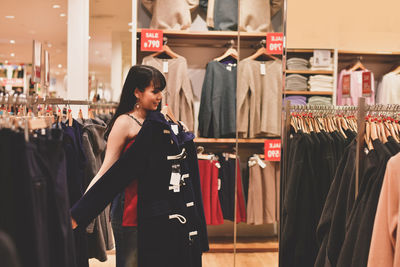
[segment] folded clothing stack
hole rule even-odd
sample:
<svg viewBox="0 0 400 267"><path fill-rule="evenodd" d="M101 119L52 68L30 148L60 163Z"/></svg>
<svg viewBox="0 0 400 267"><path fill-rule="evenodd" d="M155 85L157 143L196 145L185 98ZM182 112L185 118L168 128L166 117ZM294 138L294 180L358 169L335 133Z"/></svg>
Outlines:
<svg viewBox="0 0 400 267"><path fill-rule="evenodd" d="M311 75L308 82L309 86L309 90L312 91L323 91L332 92L333 90L333 78L332 76L324 75L313 75L312 77Z"/></svg>
<svg viewBox="0 0 400 267"><path fill-rule="evenodd" d="M306 91L308 87L307 82L307 77L297 74L290 74L292 75L288 75L285 80L285 90L296 91Z"/></svg>
<svg viewBox="0 0 400 267"><path fill-rule="evenodd" d="M287 69L290 70L307 70L310 68L308 67L309 63L306 59L301 58L297 58L295 57L287 60Z"/></svg>
<svg viewBox="0 0 400 267"><path fill-rule="evenodd" d="M294 95L292 96L288 96L283 99L283 107L285 107L287 101L290 101L291 105L304 105L308 104L306 102L307 98L304 96Z"/></svg>
<svg viewBox="0 0 400 267"><path fill-rule="evenodd" d="M317 96L313 96L308 99L308 104L313 105L332 105L332 98L330 97Z"/></svg>
<svg viewBox="0 0 400 267"><path fill-rule="evenodd" d="M327 66L317 66L313 65L313 61L314 61L313 57L312 57L309 59L310 67L311 65L310 70L323 70L332 71L334 66L333 61L333 57L331 60L330 64Z"/></svg>

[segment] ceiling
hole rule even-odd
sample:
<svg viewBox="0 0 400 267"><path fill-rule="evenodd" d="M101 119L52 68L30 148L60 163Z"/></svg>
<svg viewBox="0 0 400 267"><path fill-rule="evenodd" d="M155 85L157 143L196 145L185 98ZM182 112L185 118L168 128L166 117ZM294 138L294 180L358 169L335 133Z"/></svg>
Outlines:
<svg viewBox="0 0 400 267"><path fill-rule="evenodd" d="M12 1L0 0L0 63L7 61L10 63L22 64L23 63L28 64L32 62L32 41L35 40L42 42L44 49L48 50L50 55L51 75L54 77L63 77L67 69L67 32L68 0L24 0ZM131 0L89 0L90 10L90 15L89 34L91 38L89 41L89 69L90 73L95 75L99 82L110 83L111 62L112 48L112 33L117 32L121 33L123 37L123 47L130 46L131 35L129 31L130 26L128 24L131 20ZM14 16L14 18L6 18L6 16ZM53 8L54 5L58 5L58 8ZM12 39L15 43L9 43Z"/></svg>

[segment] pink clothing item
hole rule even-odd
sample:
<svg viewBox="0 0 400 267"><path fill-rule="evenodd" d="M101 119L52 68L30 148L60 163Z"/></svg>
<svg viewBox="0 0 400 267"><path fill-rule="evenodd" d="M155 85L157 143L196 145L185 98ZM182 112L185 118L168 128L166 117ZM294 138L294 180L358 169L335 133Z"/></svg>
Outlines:
<svg viewBox="0 0 400 267"><path fill-rule="evenodd" d="M397 244L397 238L400 238L400 229L398 229L400 224L400 156L400 152L397 155L391 158L388 162L377 209L372 236L368 261L368 267L383 267L400 266L400 242Z"/></svg>
<svg viewBox="0 0 400 267"><path fill-rule="evenodd" d="M344 69L340 73L337 86L337 105L351 105L353 106L358 105L358 98L362 96L362 73L370 71L368 70L355 71L351 71ZM350 96L343 96L342 92L343 90L343 84L342 86L343 76L347 74L351 74L350 85ZM376 103L375 102L374 74L371 71L371 88L372 92L371 96L366 97L366 104L372 105Z"/></svg>

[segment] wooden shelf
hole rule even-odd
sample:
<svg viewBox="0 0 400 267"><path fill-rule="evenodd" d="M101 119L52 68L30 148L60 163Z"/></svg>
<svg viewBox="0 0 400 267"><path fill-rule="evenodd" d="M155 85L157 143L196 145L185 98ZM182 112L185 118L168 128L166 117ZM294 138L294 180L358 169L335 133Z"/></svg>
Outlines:
<svg viewBox="0 0 400 267"><path fill-rule="evenodd" d="M321 49L317 48L311 49L288 48L287 51L289 53L313 53L315 49L316 50L330 50L333 54L334 50L335 49L319 48Z"/></svg>
<svg viewBox="0 0 400 267"><path fill-rule="evenodd" d="M228 39L237 38L237 31L190 31L168 30L163 30L163 34L167 37L173 38L196 39ZM241 32L240 34L242 39L255 39L266 38L266 33L257 33ZM137 29L137 34L141 33L142 29Z"/></svg>
<svg viewBox="0 0 400 267"><path fill-rule="evenodd" d="M202 144L209 143L228 144L234 144L236 143L236 139L234 138L195 138L194 141L196 143L204 143ZM241 144L264 144L266 139L261 138L259 139L248 139L240 138L242 139L238 139L238 143ZM277 137L275 138L279 138L281 137Z"/></svg>
<svg viewBox="0 0 400 267"><path fill-rule="evenodd" d="M382 55L395 56L399 56L400 54L400 52L380 51L382 52L374 51L359 51L343 50L339 50L338 53L339 54L360 55Z"/></svg>
<svg viewBox="0 0 400 267"><path fill-rule="evenodd" d="M276 238L239 238L236 245L236 251L239 253L264 252L279 252L279 244ZM209 247L210 249L207 253L231 253L233 250L233 242L232 238L216 238L210 237Z"/></svg>
<svg viewBox="0 0 400 267"><path fill-rule="evenodd" d="M333 75L334 73L334 71L324 70L286 70L286 73L289 74L326 74Z"/></svg>
<svg viewBox="0 0 400 267"><path fill-rule="evenodd" d="M288 95L306 95L310 96L317 95L321 95L332 96L333 94L333 92L317 91L287 91L289 90L283 92L285 93L283 94Z"/></svg>

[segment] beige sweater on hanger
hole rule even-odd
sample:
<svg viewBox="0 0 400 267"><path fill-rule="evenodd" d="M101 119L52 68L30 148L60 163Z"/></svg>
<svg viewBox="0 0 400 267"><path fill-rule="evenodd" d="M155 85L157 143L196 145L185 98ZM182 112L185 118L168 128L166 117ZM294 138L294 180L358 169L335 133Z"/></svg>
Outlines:
<svg viewBox="0 0 400 267"><path fill-rule="evenodd" d="M180 56L176 58L165 60L151 56L146 56L141 64L153 66L163 73L166 79L167 85L163 92L163 97L162 104L168 104L177 119L184 122L184 123L192 133L194 129L194 110L193 106L194 98L191 83L188 74L187 62L185 58ZM168 62L168 72L164 74L163 69L164 61Z"/></svg>
<svg viewBox="0 0 400 267"><path fill-rule="evenodd" d="M371 242L368 261L368 267L389 267L400 266L400 241L398 244L396 239L400 238L400 167L400 153L399 153L388 161L380 196L375 219Z"/></svg>
<svg viewBox="0 0 400 267"><path fill-rule="evenodd" d="M273 32L273 28L271 22L271 18L281 9L283 4L283 0L240 0L240 20L239 27L241 31L252 32Z"/></svg>
<svg viewBox="0 0 400 267"><path fill-rule="evenodd" d="M240 137L252 138L257 137L276 136L280 136L281 120L282 92L282 60L275 60L262 62L250 59L245 59L239 63L238 68L237 103L237 126ZM265 64L265 75L261 75L261 64Z"/></svg>
<svg viewBox="0 0 400 267"><path fill-rule="evenodd" d="M156 29L160 29L183 30L188 29L191 25L191 12L197 8L200 0L176 0L172 1L170 0L141 0L143 5L152 15L151 23L149 28Z"/></svg>

